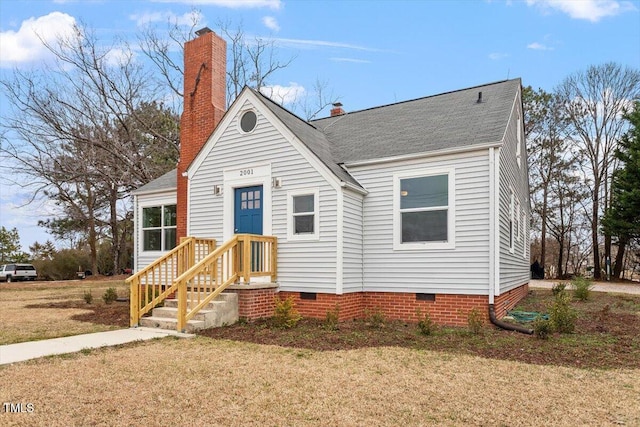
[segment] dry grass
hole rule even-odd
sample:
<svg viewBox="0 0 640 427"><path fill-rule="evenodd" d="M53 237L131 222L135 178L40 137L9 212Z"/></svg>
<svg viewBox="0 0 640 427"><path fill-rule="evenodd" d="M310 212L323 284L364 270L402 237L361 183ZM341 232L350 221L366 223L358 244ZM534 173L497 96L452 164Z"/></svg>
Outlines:
<svg viewBox="0 0 640 427"><path fill-rule="evenodd" d="M562 367L549 367L408 349L388 347L324 352L197 338L192 340L167 339L63 357L50 358L0 368L0 402L33 403L34 412L21 414L0 413L0 425L42 425L57 426L80 425L130 426L149 425L331 425L350 426L367 425L523 425L593 425L640 425L640 370L585 370Z"/></svg>
<svg viewBox="0 0 640 427"><path fill-rule="evenodd" d="M93 305L103 305L102 296L108 287L115 287L119 295L124 296L128 295L128 288L123 281L67 281L69 282L0 283L0 301L2 301L2 310L0 314L0 345L51 338L117 329L118 327L73 320L71 317L82 314L91 313L91 310L60 308L28 308L28 306L50 304L75 300L84 302L83 298L84 292L90 290L93 296Z"/></svg>

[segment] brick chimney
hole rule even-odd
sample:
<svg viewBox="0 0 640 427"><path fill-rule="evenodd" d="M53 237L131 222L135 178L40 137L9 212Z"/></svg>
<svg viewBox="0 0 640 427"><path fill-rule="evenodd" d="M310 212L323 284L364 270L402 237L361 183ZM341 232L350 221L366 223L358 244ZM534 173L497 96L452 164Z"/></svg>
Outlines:
<svg viewBox="0 0 640 427"><path fill-rule="evenodd" d="M338 102L334 103L333 102L333 107L330 112L331 117L342 115L346 114L345 113L345 112L342 108L342 103Z"/></svg>
<svg viewBox="0 0 640 427"><path fill-rule="evenodd" d="M183 174L206 142L221 119L225 111L226 101L226 42L207 27L196 32L197 37L184 45L184 103L180 126L180 157L177 167L177 238L186 236L187 230L187 179Z"/></svg>

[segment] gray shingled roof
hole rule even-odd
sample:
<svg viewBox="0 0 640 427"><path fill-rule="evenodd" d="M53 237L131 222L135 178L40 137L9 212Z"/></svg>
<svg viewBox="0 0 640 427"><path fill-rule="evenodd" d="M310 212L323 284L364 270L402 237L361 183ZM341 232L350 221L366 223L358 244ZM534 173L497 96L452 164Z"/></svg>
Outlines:
<svg viewBox="0 0 640 427"><path fill-rule="evenodd" d="M328 141L325 135L307 122L285 109L257 91L251 89L255 94L263 100L265 105L279 118L281 122L305 144L341 181L360 186L357 181L338 164L333 150L335 145Z"/></svg>
<svg viewBox="0 0 640 427"><path fill-rule="evenodd" d="M292 133L296 135L328 168L341 181L359 186L358 182L340 166L346 163L437 151L490 143L501 143L516 95L521 83L521 79L512 79L397 103L307 122L285 109L257 91L252 90ZM176 174L174 170L138 189L133 194L152 192L176 187ZM482 92L482 102L478 103L478 92Z"/></svg>
<svg viewBox="0 0 640 427"><path fill-rule="evenodd" d="M146 184L132 192L132 194L152 193L158 191L164 191L178 188L177 187L177 171L178 170L174 169L170 171Z"/></svg>
<svg viewBox="0 0 640 427"><path fill-rule="evenodd" d="M327 140L334 146L334 158L337 163L344 163L405 155L489 143L496 143L502 140L517 91L521 84L520 78L504 81L423 98L360 111L313 121L312 125L326 135ZM482 102L478 103L478 92L482 92Z"/></svg>

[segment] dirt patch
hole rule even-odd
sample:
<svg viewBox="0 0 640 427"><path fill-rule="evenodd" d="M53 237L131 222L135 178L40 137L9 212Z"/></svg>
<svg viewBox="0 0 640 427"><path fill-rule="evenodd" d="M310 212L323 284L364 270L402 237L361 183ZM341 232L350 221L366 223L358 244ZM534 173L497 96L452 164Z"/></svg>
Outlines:
<svg viewBox="0 0 640 427"><path fill-rule="evenodd" d="M56 302L26 305L25 308L32 309L81 309L90 311L85 313L72 315L69 319L79 321L105 325L126 327L129 326L129 302L116 302L109 304L97 303L88 304L82 301L70 300L72 301L60 301Z"/></svg>
<svg viewBox="0 0 640 427"><path fill-rule="evenodd" d="M322 351L388 346L409 348L468 355L540 365L553 365L570 367L612 369L640 367L640 296L597 294L589 301L571 303L579 313L574 334L555 334L546 340L515 332L510 332L486 325L480 334L473 334L466 328L437 328L433 334L425 336L418 331L417 325L403 322L387 321L380 327L373 327L371 323L363 320L341 322L336 330L327 327L324 321L308 319L303 319L295 328L283 329L273 327L269 319L200 331L201 336ZM534 290L523 302L519 308L523 310L543 312L553 298L550 290Z"/></svg>

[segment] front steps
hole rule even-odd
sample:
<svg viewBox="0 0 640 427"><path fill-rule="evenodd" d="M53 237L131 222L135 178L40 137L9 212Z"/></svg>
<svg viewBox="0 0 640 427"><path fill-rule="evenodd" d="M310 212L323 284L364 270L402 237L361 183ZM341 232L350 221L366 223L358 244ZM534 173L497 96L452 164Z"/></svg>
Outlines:
<svg viewBox="0 0 640 427"><path fill-rule="evenodd" d="M223 292L214 300L196 314L192 319L188 321L185 327L187 332L191 333L198 330L229 325L237 322L239 318L238 301L238 295L235 293L229 293ZM163 307L153 308L151 316L140 318L140 326L162 329L177 330L178 299L166 299ZM188 306L195 306L197 302L188 301ZM190 292L187 297L190 298Z"/></svg>

